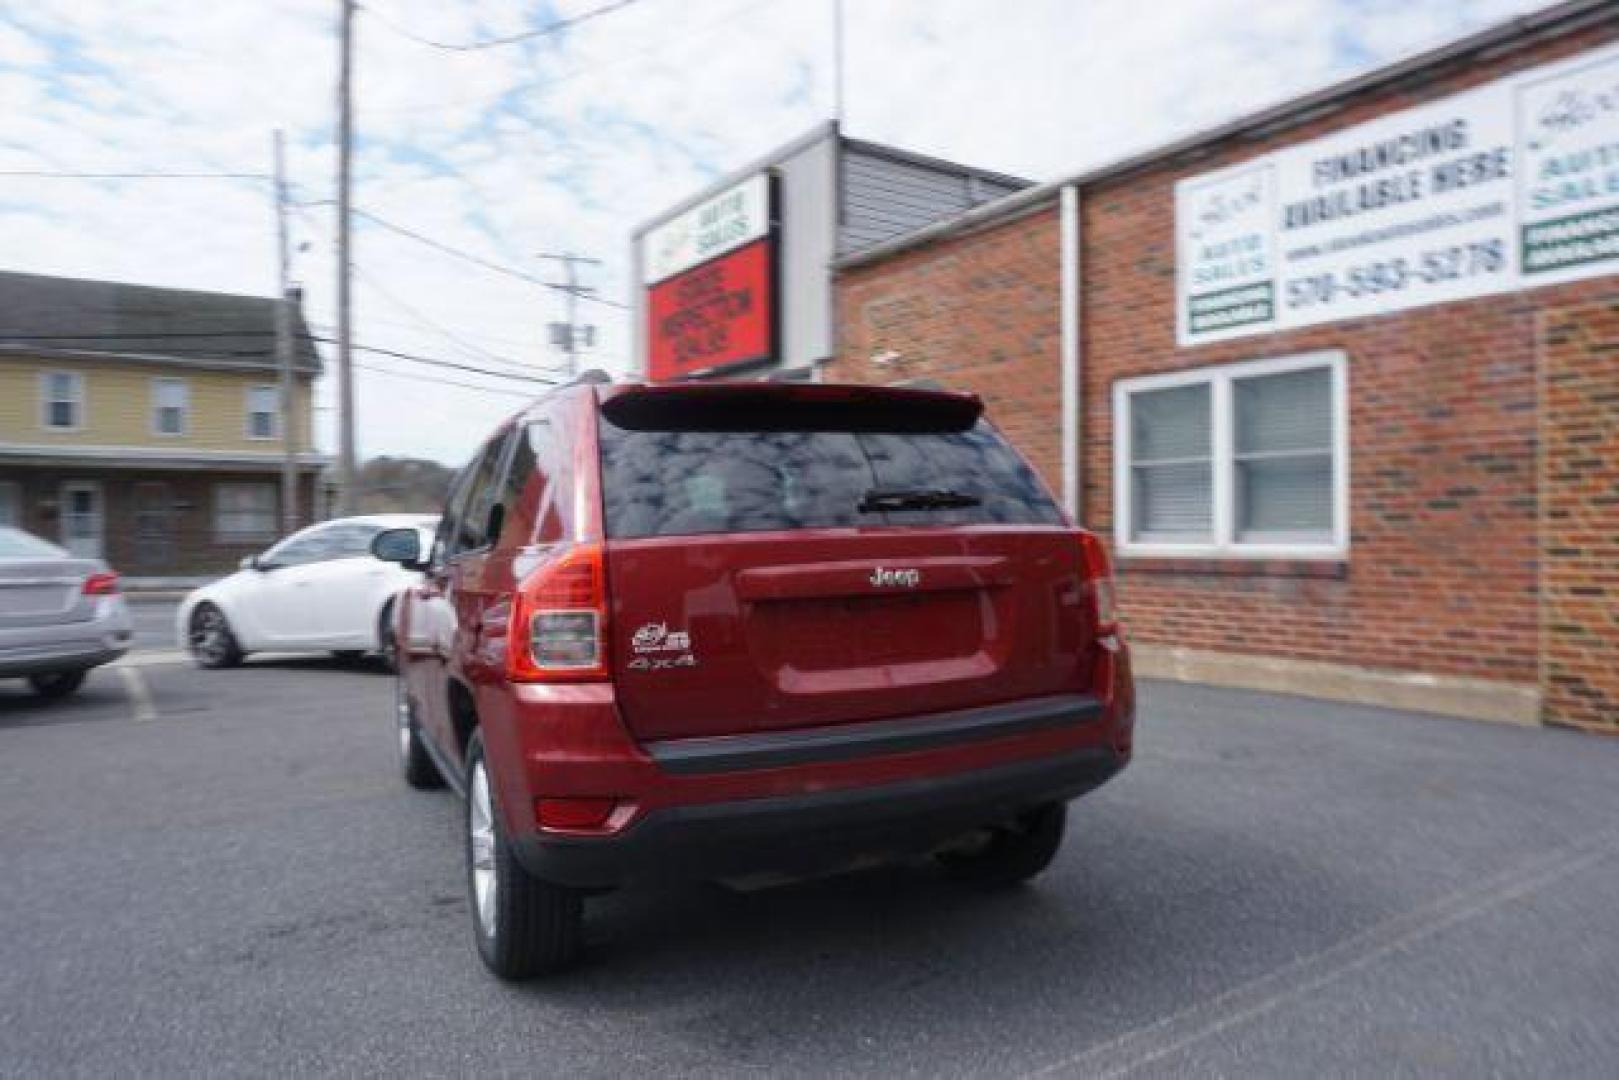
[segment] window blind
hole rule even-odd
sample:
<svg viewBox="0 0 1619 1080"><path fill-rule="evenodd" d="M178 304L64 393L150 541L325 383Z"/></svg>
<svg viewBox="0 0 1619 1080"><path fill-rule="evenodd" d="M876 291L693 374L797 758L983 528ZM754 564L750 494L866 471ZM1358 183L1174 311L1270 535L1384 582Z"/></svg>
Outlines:
<svg viewBox="0 0 1619 1080"><path fill-rule="evenodd" d="M1130 410L1132 459L1131 480L1132 533L1135 540L1206 540L1211 534L1213 490L1210 391L1208 383L1139 393L1132 397Z"/></svg>
<svg viewBox="0 0 1619 1080"><path fill-rule="evenodd" d="M1243 378L1233 382L1237 514L1236 529L1239 540L1331 540L1332 527L1332 448L1333 444L1331 372L1326 368Z"/></svg>

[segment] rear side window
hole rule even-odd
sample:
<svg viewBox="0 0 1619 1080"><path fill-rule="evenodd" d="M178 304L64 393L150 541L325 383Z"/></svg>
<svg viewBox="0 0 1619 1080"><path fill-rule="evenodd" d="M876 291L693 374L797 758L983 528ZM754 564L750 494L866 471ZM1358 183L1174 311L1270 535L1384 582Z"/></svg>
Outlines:
<svg viewBox="0 0 1619 1080"><path fill-rule="evenodd" d="M506 452L514 436L510 431L487 445L466 480L465 496L459 497L449 554L453 556L483 548L496 539L487 535L490 510L500 496L501 470L505 462Z"/></svg>
<svg viewBox="0 0 1619 1080"><path fill-rule="evenodd" d="M881 525L1058 525L1062 517L1036 476L990 426L981 421L965 431L932 431L837 430L835 424L788 431L779 422L762 431L628 430L603 415L600 420L603 496L608 536L622 538ZM861 505L872 492L946 491L976 498L977 505L927 509L861 510Z"/></svg>
<svg viewBox="0 0 1619 1080"><path fill-rule="evenodd" d="M67 558L67 552L62 548L15 528L0 527L0 557L31 558Z"/></svg>

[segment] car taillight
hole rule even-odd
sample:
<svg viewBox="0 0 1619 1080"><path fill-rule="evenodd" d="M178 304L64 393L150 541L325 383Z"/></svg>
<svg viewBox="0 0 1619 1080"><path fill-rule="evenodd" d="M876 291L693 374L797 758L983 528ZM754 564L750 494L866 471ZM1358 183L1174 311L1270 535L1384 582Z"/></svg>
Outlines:
<svg viewBox="0 0 1619 1080"><path fill-rule="evenodd" d="M97 596L116 595L119 590L119 577L117 573L110 571L91 573L82 584L82 594L90 596Z"/></svg>
<svg viewBox="0 0 1619 1080"><path fill-rule="evenodd" d="M1082 572L1093 601L1093 611L1098 636L1106 639L1117 633L1119 629L1115 600L1115 583L1106 550L1099 538L1090 533L1080 533Z"/></svg>
<svg viewBox="0 0 1619 1080"><path fill-rule="evenodd" d="M545 682L601 681L607 679L606 634L606 588L602 549L595 545L580 545L538 569L519 585L508 632L507 676L514 681Z"/></svg>

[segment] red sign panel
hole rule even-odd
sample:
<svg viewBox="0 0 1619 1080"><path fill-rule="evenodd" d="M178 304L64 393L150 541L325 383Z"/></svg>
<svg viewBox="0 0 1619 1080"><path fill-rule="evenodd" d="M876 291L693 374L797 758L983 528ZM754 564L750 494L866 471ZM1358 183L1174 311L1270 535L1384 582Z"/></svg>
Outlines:
<svg viewBox="0 0 1619 1080"><path fill-rule="evenodd" d="M770 359L774 348L775 303L773 291L772 240L769 236L653 285L648 291L648 376L655 381L674 380L698 371Z"/></svg>

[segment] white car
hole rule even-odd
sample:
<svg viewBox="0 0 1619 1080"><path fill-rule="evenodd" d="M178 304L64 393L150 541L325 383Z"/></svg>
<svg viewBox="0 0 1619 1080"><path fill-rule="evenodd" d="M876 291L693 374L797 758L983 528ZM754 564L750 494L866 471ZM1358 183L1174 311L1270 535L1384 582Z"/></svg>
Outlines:
<svg viewBox="0 0 1619 1080"><path fill-rule="evenodd" d="M370 551L371 540L383 530L410 527L420 529L422 550L430 549L438 518L412 514L380 514L336 519L313 525L285 538L260 555L244 559L240 571L191 592L177 610L177 638L201 667L214 668L234 666L248 653L329 651L347 659L376 651L390 667L396 661L391 608L399 591L419 580L420 574L374 557Z"/></svg>

